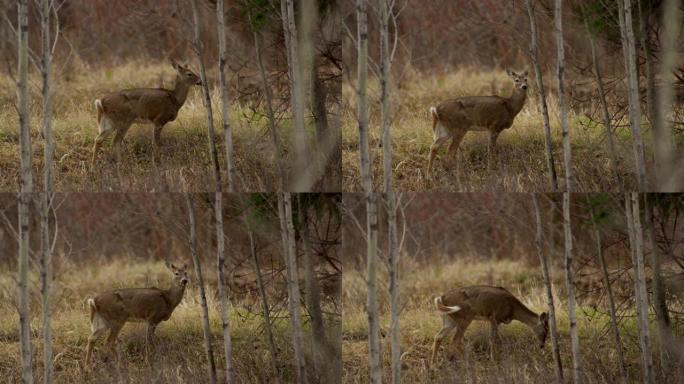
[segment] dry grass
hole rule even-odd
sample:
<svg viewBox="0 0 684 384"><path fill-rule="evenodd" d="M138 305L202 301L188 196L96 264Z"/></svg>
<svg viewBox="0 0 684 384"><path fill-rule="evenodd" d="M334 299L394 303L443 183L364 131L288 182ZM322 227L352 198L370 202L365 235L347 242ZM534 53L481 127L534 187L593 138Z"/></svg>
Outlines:
<svg viewBox="0 0 684 384"><path fill-rule="evenodd" d="M120 89L136 87L159 87L161 78L166 88L173 87L174 71L168 63L131 62L109 68L83 66L71 76L61 76L58 68L54 83L54 132L56 144L55 154L56 190L105 191L113 190L176 191L208 191L213 180L206 134L206 120L200 87L193 87L176 120L168 124L162 132L161 160L155 163L153 154L152 125L133 125L124 140L122 164L118 164L111 148L111 138L105 143L96 170L90 167L91 151L98 132L93 102L96 98ZM274 155L266 126L266 118L256 117L233 102L231 116L239 190L277 190L277 173L272 161ZM0 184L0 190L14 191L19 189L19 142L18 115L15 105L15 85L11 78L0 76ZM40 78L32 76L30 80L30 122L35 180L40 187L43 150L43 141L41 137L41 109ZM212 90L212 101L219 161L223 169L225 153L220 122L220 100L218 90ZM291 126L287 121L280 130L285 138L290 137ZM285 155L292 152L285 148Z"/></svg>
<svg viewBox="0 0 684 384"><path fill-rule="evenodd" d="M409 72L398 87L393 90L393 114L392 137L394 184L400 190L478 191L491 190L527 192L551 190L546 163L542 118L533 86L530 90L530 96L511 128L502 132L497 142L498 156L495 166L487 170L487 150L488 134L480 132L467 133L458 151L456 165L446 157L446 145L441 149L434 166L434 181L428 182L425 177L425 170L432 139L432 122L428 115L428 108L446 99L469 95L510 95L512 86L504 71L481 71L469 67L445 74L429 74ZM627 127L618 129L618 148L621 155L620 173L625 180L625 187L615 181L606 147L603 126L594 124L591 128L583 127L580 121L587 118L570 114L573 161L573 169L579 191L617 191L635 187L632 171L631 139ZM348 83L344 90L345 99L350 101L343 123L343 183L346 191L361 191L358 152L358 133L354 90ZM378 85L371 83L370 137L374 183L379 186L382 181L382 162L381 133L379 128ZM550 100L552 131L557 173L562 188L562 147L560 130L557 121L556 101ZM644 134L645 140L651 135Z"/></svg>
<svg viewBox="0 0 684 384"><path fill-rule="evenodd" d="M474 321L466 333L463 348L460 353L442 346L438 355L437 369L429 369L427 365L430 356L433 337L441 327L441 320L434 310L432 300L437 295L456 287L477 284L499 285L507 288L532 310L540 312L545 308L545 296L539 270L519 262L511 261L486 262L462 260L440 265L422 265L405 258L402 262L401 299L403 310L400 316L402 351L408 352L403 360L402 379L406 382L474 383L549 383L554 376L550 339L543 351L538 348L534 335L527 327L516 321L499 328L501 340L496 364L489 359L489 325L484 322ZM351 383L364 382L360 378L368 376L367 316L365 310L365 282L359 272L346 269L344 277L344 326L343 356L346 375L343 381ZM615 382L618 372L614 347L609 331L607 317L579 304L578 319L583 365L587 376L585 382L602 383ZM571 359L568 318L562 292L558 287L564 287L562 270L552 270L552 276L556 289L554 293L558 310L561 352L566 376L571 376ZM621 328L631 380L640 381L638 346L634 322L625 318ZM381 326L387 335L382 341L383 376L389 377L390 371L389 308L386 284L380 283ZM379 281L386 282L388 278L383 274Z"/></svg>
<svg viewBox="0 0 684 384"><path fill-rule="evenodd" d="M54 285L52 324L55 362L55 383L80 383L87 382L102 383L119 382L142 383L204 383L209 382L202 330L199 297L191 275L191 282L182 301L168 321L161 323L157 330L157 352L153 370L144 361L145 323L128 323L120 334L118 346L122 365L118 370L116 364L103 346L103 339L96 346L93 358L95 364L91 374L83 371L83 359L90 328L86 299L103 290L120 287L141 286L167 287L171 276L161 262L134 262L118 260L99 265L74 265L63 262ZM233 356L238 382L267 382L270 375L270 359L267 346L264 342L262 317L249 312L242 301L234 298L230 318L232 328ZM0 373L3 382L20 382L20 366L18 316L14 307L16 283L4 270L0 275ZM42 355L40 306L37 276L31 276L31 285L35 290L32 295L31 307L34 315L31 320L35 382L42 382ZM286 382L292 380L288 319L282 318L276 321L274 332L280 355L281 368ZM210 289L208 295L211 325L216 362L220 378L224 366L221 328L215 289ZM215 287L214 274L209 272L211 286Z"/></svg>

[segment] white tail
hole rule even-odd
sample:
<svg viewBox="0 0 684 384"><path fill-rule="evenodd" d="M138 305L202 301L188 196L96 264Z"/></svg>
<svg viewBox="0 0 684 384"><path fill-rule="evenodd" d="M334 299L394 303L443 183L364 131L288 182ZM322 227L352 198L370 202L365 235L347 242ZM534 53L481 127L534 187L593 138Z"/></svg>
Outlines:
<svg viewBox="0 0 684 384"><path fill-rule="evenodd" d="M201 84L200 77L190 70L186 65L182 66L172 62L173 66L177 73L175 86L173 90L158 88L140 88L123 90L109 94L95 101L99 133L93 148L92 162L94 166L100 146L112 132L116 132L113 143L118 155L120 144L130 126L135 123L154 124L154 141L157 148L161 145L160 138L161 130L165 124L176 119L179 110L185 102L190 86Z"/></svg>
<svg viewBox="0 0 684 384"><path fill-rule="evenodd" d="M169 267L174 275L174 283L167 291L156 288L135 288L119 289L102 293L93 298L88 298L87 303L90 311L91 329L91 334L88 339L85 360L86 369L88 368L94 343L105 331L109 330L109 336L107 340L112 351L115 352L115 345L118 334L126 322L133 321L142 321L148 323L147 344L147 353L149 358L149 351L152 344L155 329L160 322L168 320L176 307L182 299L188 281L186 267L178 268L171 264Z"/></svg>
<svg viewBox="0 0 684 384"><path fill-rule="evenodd" d="M437 296L434 300L435 306L437 310L438 311L443 314L451 314L460 311L461 309L462 308L457 305L451 306L447 306L442 303L442 298L441 296Z"/></svg>
<svg viewBox="0 0 684 384"><path fill-rule="evenodd" d="M433 122L433 141L430 151L426 174L429 180L431 176L432 164L440 147L451 138L452 142L449 148L449 155L454 157L462 140L468 131L488 131L490 135L488 149L490 162L495 149L496 141L500 132L512 126L513 121L524 105L527 93L527 70L520 74L508 70L509 77L513 80L515 88L511 97L507 98L496 96L472 96L453 99L445 101L436 106L429 109Z"/></svg>

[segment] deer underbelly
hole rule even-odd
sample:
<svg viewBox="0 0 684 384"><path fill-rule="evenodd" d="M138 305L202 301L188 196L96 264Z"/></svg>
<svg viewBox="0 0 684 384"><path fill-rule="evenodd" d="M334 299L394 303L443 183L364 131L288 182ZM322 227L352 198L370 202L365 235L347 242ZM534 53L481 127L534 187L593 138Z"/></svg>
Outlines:
<svg viewBox="0 0 684 384"><path fill-rule="evenodd" d="M487 131L490 129L486 126L482 125L472 125L469 130L474 131Z"/></svg>
<svg viewBox="0 0 684 384"><path fill-rule="evenodd" d="M138 124L153 124L155 123L151 120L146 118L136 118L133 122L133 123Z"/></svg>

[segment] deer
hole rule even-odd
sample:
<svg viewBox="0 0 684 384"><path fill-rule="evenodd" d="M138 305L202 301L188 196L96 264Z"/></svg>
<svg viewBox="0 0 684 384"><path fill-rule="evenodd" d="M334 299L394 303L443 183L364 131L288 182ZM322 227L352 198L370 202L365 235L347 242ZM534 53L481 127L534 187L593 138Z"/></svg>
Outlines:
<svg viewBox="0 0 684 384"><path fill-rule="evenodd" d="M458 345L462 339L466 330L473 320L482 320L489 321L491 326L490 353L493 361L495 344L498 335L498 324L508 324L513 320L520 321L529 327L536 335L539 347L543 349L548 333L548 315L545 311L539 315L529 309L505 288L488 286L470 286L452 290L445 294L434 298L435 309L442 318L443 324L439 332L435 335L432 350L430 365L434 364L438 349L444 338L456 328L451 340Z"/></svg>
<svg viewBox="0 0 684 384"><path fill-rule="evenodd" d="M432 165L440 147L450 139L452 139L448 147L448 155L454 159L461 142L468 131L489 131L488 160L490 165L495 150L496 142L499 135L503 130L511 127L515 118L522 109L526 101L528 85L527 81L528 71L526 70L519 74L507 68L507 74L514 84L514 89L511 96L507 98L499 96L470 96L451 99L429 108L429 114L432 118L433 142L430 149L426 174L429 181L431 177Z"/></svg>
<svg viewBox="0 0 684 384"><path fill-rule="evenodd" d="M112 353L116 355L116 340L119 333L126 322L147 322L146 355L149 360L150 349L153 345L155 331L160 322L168 320L182 299L188 282L187 263L180 268L167 262L167 266L173 274L173 283L169 289L160 289L155 287L147 288L126 288L113 290L101 293L95 297L87 299L87 304L90 311L91 332L88 341L85 358L85 367L89 366L92 350L95 342L109 329L109 334L106 341Z"/></svg>
<svg viewBox="0 0 684 384"><path fill-rule="evenodd" d="M127 89L111 93L94 101L95 106L99 133L97 137L93 149L92 163L94 167L99 149L108 136L114 132L113 146L119 159L121 142L132 124L154 124L154 130L153 137L156 148L162 147L160 137L162 129L167 123L176 119L178 112L185 102L191 85L202 85L200 77L188 68L188 64L180 65L172 60L171 65L177 71L174 89L154 88L143 88Z"/></svg>

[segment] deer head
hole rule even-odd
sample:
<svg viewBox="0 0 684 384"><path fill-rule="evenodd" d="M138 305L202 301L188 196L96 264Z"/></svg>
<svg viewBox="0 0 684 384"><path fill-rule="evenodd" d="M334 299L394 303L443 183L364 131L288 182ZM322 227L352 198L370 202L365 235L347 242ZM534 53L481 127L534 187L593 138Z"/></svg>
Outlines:
<svg viewBox="0 0 684 384"><path fill-rule="evenodd" d="M189 69L187 64L181 65L172 60L171 62L173 67L177 71L178 79L183 82L189 85L201 85L202 83L200 77Z"/></svg>
<svg viewBox="0 0 684 384"><path fill-rule="evenodd" d="M187 269L187 264L184 264L183 267L179 268L174 265L167 262L167 267L173 272L174 276L174 286L185 287L189 281L186 269Z"/></svg>
<svg viewBox="0 0 684 384"><path fill-rule="evenodd" d="M539 343L540 348L543 348L548 334L549 329L548 322L548 313L544 312L539 315L538 324L533 327L533 330L536 335Z"/></svg>
<svg viewBox="0 0 684 384"><path fill-rule="evenodd" d="M524 91L526 91L528 87L527 78L528 74L528 70L525 70L522 74L518 74L510 69L507 69L507 73L509 77L513 80L515 88Z"/></svg>

